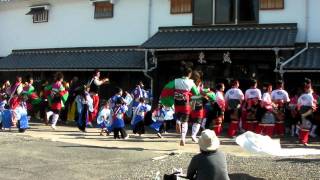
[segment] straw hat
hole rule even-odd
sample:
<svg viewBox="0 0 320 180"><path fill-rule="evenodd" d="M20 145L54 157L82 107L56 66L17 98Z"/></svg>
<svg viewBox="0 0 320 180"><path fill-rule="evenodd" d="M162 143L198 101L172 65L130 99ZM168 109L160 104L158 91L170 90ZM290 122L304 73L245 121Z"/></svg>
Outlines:
<svg viewBox="0 0 320 180"><path fill-rule="evenodd" d="M204 151L213 151L217 150L220 145L220 142L214 131L207 129L203 131L202 130L201 137L199 139L199 145L201 150Z"/></svg>

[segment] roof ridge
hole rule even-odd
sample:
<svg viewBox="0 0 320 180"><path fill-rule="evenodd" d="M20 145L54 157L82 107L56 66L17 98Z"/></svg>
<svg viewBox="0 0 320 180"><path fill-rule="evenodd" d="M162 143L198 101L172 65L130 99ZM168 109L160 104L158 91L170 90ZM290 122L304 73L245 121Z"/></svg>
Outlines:
<svg viewBox="0 0 320 180"><path fill-rule="evenodd" d="M250 24L230 25L222 25L202 26L179 26L163 27L159 27L159 32L181 32L200 31L209 31L228 30L253 30L268 29L272 30L273 29L283 29L288 30L293 29L297 29L297 23L284 23L280 24Z"/></svg>
<svg viewBox="0 0 320 180"><path fill-rule="evenodd" d="M117 46L114 47L84 47L66 48L57 48L39 49L20 49L12 50L12 54L41 54L60 53L77 53L96 52L114 52L131 51L135 51L140 47L138 46L122 46L124 47Z"/></svg>

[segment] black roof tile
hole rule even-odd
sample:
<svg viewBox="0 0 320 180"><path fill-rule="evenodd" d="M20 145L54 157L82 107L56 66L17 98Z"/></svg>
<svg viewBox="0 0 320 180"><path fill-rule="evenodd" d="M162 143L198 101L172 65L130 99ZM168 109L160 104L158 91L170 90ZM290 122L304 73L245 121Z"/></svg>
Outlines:
<svg viewBox="0 0 320 180"><path fill-rule="evenodd" d="M293 60L284 66L284 69L287 70L320 70L320 43L310 43L308 49L298 56ZM300 51L304 47L298 47L296 53Z"/></svg>
<svg viewBox="0 0 320 180"><path fill-rule="evenodd" d="M169 27L160 27L158 32L143 44L142 43L142 48L149 49L167 49L198 48L253 48L294 47L297 33L297 23L289 23L287 24L266 24L244 25L217 25L213 26Z"/></svg>
<svg viewBox="0 0 320 180"><path fill-rule="evenodd" d="M46 49L37 49L17 50L13 50L10 55L0 60L0 71L13 70L56 70L63 69L68 70L77 69L81 70L92 69L104 69L108 70L115 69L143 69L145 65L144 60L144 52L140 51L137 51L137 47L96 47L92 48L68 48Z"/></svg>

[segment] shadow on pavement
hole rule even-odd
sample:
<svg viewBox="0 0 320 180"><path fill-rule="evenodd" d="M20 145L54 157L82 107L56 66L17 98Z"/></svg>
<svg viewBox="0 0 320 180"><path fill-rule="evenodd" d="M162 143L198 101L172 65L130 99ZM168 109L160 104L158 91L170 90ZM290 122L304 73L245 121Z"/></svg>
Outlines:
<svg viewBox="0 0 320 180"><path fill-rule="evenodd" d="M106 138L100 137L100 138L96 136L92 137L88 136L89 135L75 134L64 134L64 136L73 136L69 138L62 137L59 139L90 139L102 141L112 141L117 142L115 141L128 142L151 142L155 143L172 142L176 142L176 140L172 140L156 139L145 138L139 139L133 138L129 137L131 138L125 140L123 139L115 140L114 138L110 137Z"/></svg>
<svg viewBox="0 0 320 180"><path fill-rule="evenodd" d="M278 162L283 162L298 163L315 163L319 165L320 165L320 158L309 159L295 158L286 158L282 159L276 160Z"/></svg>
<svg viewBox="0 0 320 180"><path fill-rule="evenodd" d="M259 178L251 176L247 174L241 173L236 173L232 174L229 174L229 176L230 180L264 180L264 178Z"/></svg>
<svg viewBox="0 0 320 180"><path fill-rule="evenodd" d="M142 151L147 151L145 150L152 151L159 151L170 152L178 150L176 149L171 149L165 150L153 149L137 148L132 148L128 147L124 148L114 147L105 147L95 146L79 145L74 145L76 146L71 145L68 145L64 146L59 146L57 147L68 148L87 148L98 149L115 150L125 150Z"/></svg>

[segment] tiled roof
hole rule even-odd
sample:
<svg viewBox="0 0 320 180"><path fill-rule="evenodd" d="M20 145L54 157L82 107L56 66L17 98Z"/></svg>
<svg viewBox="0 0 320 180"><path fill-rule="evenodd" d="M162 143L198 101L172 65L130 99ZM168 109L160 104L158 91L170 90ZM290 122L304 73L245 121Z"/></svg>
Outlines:
<svg viewBox="0 0 320 180"><path fill-rule="evenodd" d="M284 66L284 69L287 70L320 70L320 43L310 43L308 49L298 56L293 60ZM303 48L304 47L298 47L296 52L297 52Z"/></svg>
<svg viewBox="0 0 320 180"><path fill-rule="evenodd" d="M184 49L193 48L242 48L267 48L280 47L278 48L294 47L297 33L297 23L291 23L289 24L266 24L244 25L220 25L201 27L203 26L181 27L160 27L158 32L143 44L141 48L150 49Z"/></svg>
<svg viewBox="0 0 320 180"><path fill-rule="evenodd" d="M47 49L14 50L12 52L10 55L0 60L0 71L13 70L33 70L35 71L40 70L57 70L61 69L66 70L80 70L103 69L109 70L114 69L128 69L132 70L137 69L144 69L144 52L140 51L137 51L136 47L93 47L91 48L69 48Z"/></svg>

